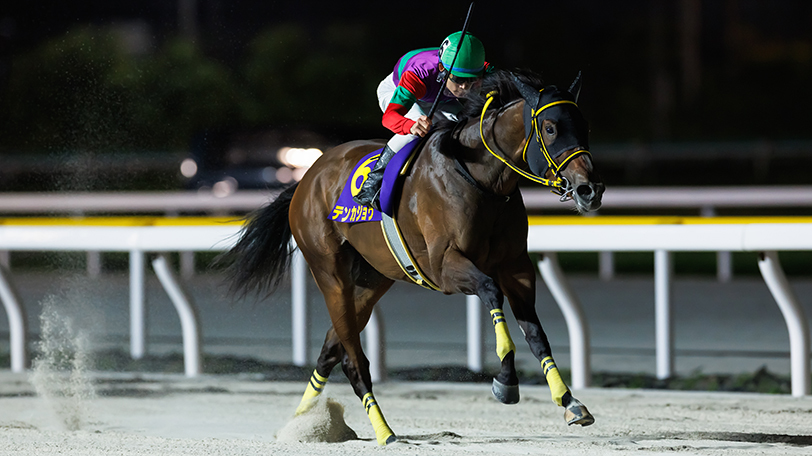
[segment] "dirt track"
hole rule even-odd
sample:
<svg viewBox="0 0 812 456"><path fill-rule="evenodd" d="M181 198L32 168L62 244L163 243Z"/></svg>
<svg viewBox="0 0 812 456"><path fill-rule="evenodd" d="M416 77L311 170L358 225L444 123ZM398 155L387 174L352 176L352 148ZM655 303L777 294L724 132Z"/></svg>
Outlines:
<svg viewBox="0 0 812 456"><path fill-rule="evenodd" d="M632 454L773 455L811 454L812 450L812 398L732 393L681 393L635 390L585 390L576 393L596 417L596 424L587 428L568 428L563 421L562 410L551 403L547 387L523 386L521 403L512 407L499 404L491 397L488 384L412 383L389 382L376 386L376 396L393 430L400 436L400 441L385 449L386 454L430 455L513 454ZM284 443L276 441L275 434L289 423L305 383L258 381L250 377L221 376L190 380L177 376L94 376L95 399L58 398L47 401L35 394L28 376L0 372L0 454L29 455L220 455L285 454L335 456L379 453L369 421L347 383L328 384L325 395L346 406L345 420L360 439L337 443ZM66 430L65 421L79 423L79 430Z"/></svg>

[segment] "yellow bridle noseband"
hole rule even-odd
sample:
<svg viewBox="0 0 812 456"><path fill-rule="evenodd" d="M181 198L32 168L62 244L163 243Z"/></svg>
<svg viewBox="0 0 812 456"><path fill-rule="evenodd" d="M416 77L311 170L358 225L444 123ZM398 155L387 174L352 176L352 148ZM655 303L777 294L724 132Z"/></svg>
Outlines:
<svg viewBox="0 0 812 456"><path fill-rule="evenodd" d="M563 160L561 164L557 164L547 149L540 130L540 124L538 117L544 110L557 105L568 104L577 105L574 101L566 100L559 100L551 102L537 109L531 109L531 129L525 140L525 145L522 154L522 160L527 163L526 157L532 136L535 132L539 148L546 160L549 168L553 171L555 178L549 179L527 172L514 165L491 149L485 139L483 129L485 113L498 91L491 91L486 96L486 100L481 113L479 126L480 136L483 144L490 153L511 169L520 175L530 180L553 188L560 194L564 194L566 183L560 173L573 159L581 155L592 155L587 149L581 149L574 151Z"/></svg>

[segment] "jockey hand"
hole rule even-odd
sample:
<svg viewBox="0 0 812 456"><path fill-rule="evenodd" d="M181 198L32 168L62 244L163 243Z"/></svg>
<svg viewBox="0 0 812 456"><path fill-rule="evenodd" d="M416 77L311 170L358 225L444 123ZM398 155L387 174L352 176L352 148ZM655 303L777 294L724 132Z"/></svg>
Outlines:
<svg viewBox="0 0 812 456"><path fill-rule="evenodd" d="M421 137L425 136L429 131L431 127L432 123L430 119L426 116L420 116L412 126L410 129L410 133Z"/></svg>

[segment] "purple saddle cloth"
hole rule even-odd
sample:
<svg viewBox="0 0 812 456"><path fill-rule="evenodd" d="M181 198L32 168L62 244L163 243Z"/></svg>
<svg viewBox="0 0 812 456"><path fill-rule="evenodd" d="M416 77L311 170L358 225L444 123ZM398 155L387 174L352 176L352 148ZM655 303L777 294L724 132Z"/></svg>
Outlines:
<svg viewBox="0 0 812 456"><path fill-rule="evenodd" d="M360 190L361 186L376 163L383 149L381 148L365 156L357 163L345 184L340 196L333 208L329 218L334 221L350 223L378 221L382 219L380 212L370 207L359 205L352 197L353 189ZM396 201L397 187L399 183L400 172L408 159L415 150L421 138L417 138L405 146L395 154L385 168L380 194L380 205L383 212L391 217Z"/></svg>

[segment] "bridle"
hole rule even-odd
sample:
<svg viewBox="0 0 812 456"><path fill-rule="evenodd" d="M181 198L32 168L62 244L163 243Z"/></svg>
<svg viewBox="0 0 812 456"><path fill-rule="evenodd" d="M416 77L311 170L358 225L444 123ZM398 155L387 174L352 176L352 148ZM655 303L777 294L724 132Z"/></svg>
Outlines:
<svg viewBox="0 0 812 456"><path fill-rule="evenodd" d="M561 155L564 151L560 151L554 155L550 153L543 140L540 127L543 122L539 118L540 114L545 110L554 106L565 104L577 105L574 101L566 100L558 100L550 102L539 107L541 103L541 95L535 108L529 108L529 120L525 114L525 130L527 134L521 159L527 164L527 153L532 142L537 143L540 151L546 159L547 167L541 172L541 176L525 171L512 163L506 158L501 156L489 147L485 138L483 130L485 113L499 91L494 90L488 93L481 113L479 126L480 136L483 144L492 155L518 174L530 180L552 188L554 192L560 195L562 202L571 199L572 188L568 180L561 175L566 166L580 155L592 155L587 149L579 149L570 153L559 165L554 159ZM553 170L554 179L548 179L542 176L547 174L547 170ZM540 89L540 93L546 89ZM526 104L529 102L525 99Z"/></svg>

